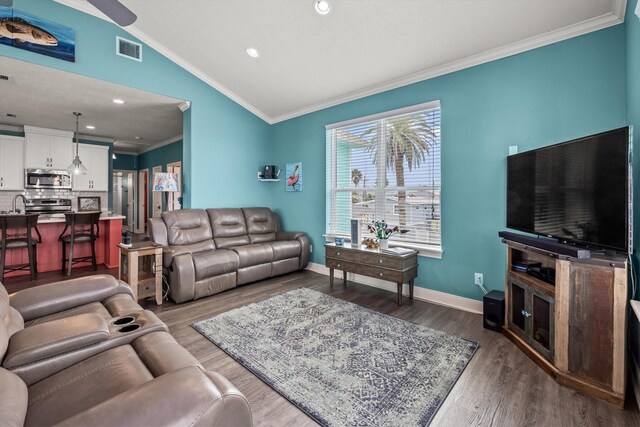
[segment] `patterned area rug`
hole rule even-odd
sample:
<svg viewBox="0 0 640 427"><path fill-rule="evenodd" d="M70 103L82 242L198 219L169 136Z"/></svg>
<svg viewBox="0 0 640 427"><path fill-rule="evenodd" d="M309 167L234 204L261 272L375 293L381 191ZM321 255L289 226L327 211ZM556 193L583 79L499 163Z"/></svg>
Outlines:
<svg viewBox="0 0 640 427"><path fill-rule="evenodd" d="M367 309L306 288L302 288L256 303L236 309L197 323L193 327L273 388L322 425L343 426L404 426L428 424L477 349L478 344Z"/></svg>

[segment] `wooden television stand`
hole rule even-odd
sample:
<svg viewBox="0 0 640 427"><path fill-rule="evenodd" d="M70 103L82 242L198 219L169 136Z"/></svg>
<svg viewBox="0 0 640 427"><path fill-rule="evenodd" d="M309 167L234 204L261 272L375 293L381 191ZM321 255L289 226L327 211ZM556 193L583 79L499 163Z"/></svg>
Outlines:
<svg viewBox="0 0 640 427"><path fill-rule="evenodd" d="M503 238L502 242L508 245L508 269L505 289L506 315L503 333L559 383L600 399L620 408L624 406L626 382L626 319L628 295L627 276L627 258L623 255L608 256L597 255L584 259L574 258ZM523 272L512 270L513 262L539 262L544 267L555 268L555 286Z"/></svg>

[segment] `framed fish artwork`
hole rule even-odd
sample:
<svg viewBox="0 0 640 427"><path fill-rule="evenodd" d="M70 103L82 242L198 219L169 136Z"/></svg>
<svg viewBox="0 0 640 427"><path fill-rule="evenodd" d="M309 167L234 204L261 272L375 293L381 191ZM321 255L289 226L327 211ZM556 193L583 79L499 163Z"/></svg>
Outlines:
<svg viewBox="0 0 640 427"><path fill-rule="evenodd" d="M75 30L71 28L12 8L0 6L0 44L6 45L44 55L71 62L75 62Z"/></svg>
<svg viewBox="0 0 640 427"><path fill-rule="evenodd" d="M296 162L294 163L287 163L285 168L286 176L286 192L301 192L303 184L302 162Z"/></svg>

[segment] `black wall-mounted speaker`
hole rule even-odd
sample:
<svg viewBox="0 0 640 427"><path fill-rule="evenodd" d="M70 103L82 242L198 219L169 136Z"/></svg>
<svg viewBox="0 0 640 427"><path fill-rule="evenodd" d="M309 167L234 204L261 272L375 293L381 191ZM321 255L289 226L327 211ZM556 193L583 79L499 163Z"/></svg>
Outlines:
<svg viewBox="0 0 640 427"><path fill-rule="evenodd" d="M505 322L505 294L501 291L493 290L484 296L483 301L483 324L484 328L500 332Z"/></svg>

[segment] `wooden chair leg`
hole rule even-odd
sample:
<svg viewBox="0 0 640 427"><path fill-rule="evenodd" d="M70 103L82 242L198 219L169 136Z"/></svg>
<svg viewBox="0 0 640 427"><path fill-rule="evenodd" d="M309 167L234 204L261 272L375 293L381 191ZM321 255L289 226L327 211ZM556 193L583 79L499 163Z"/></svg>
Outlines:
<svg viewBox="0 0 640 427"><path fill-rule="evenodd" d="M62 245L62 268L61 270L62 274L65 274L66 266L66 243L63 241L61 241Z"/></svg>
<svg viewBox="0 0 640 427"><path fill-rule="evenodd" d="M1 250L0 251L0 281L4 280L3 279L5 266L6 254L6 248L3 243Z"/></svg>
<svg viewBox="0 0 640 427"><path fill-rule="evenodd" d="M34 268L36 276L38 275L38 271L37 254L37 244L34 244L33 250L34 252Z"/></svg>
<svg viewBox="0 0 640 427"><path fill-rule="evenodd" d="M91 244L92 262L93 270L96 271L97 271L96 253L95 246L95 240L93 240L92 239Z"/></svg>
<svg viewBox="0 0 640 427"><path fill-rule="evenodd" d="M67 276L71 276L72 270L73 259L74 243L72 238L69 243L69 250L68 265L67 267L68 271Z"/></svg>
<svg viewBox="0 0 640 427"><path fill-rule="evenodd" d="M35 280L36 273L35 268L34 256L35 246L33 245L29 245L28 250L29 263L30 277L32 281Z"/></svg>

